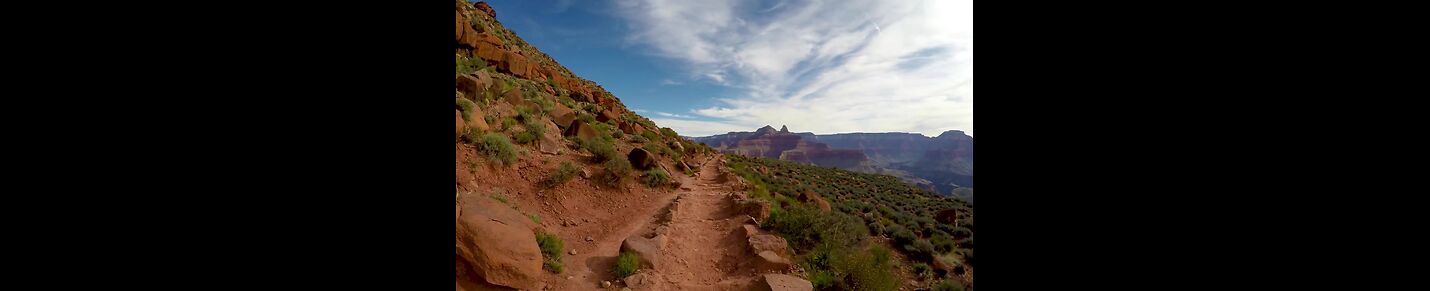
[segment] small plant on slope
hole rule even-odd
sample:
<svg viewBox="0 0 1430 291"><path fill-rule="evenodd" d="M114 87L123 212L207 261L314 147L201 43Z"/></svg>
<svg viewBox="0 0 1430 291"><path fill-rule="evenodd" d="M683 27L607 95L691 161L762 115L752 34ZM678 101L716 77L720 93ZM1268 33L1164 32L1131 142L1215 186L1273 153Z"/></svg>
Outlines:
<svg viewBox="0 0 1430 291"><path fill-rule="evenodd" d="M562 273L563 267L561 260L562 252L564 245L563 241L557 236L543 232L539 232L536 236L538 245L544 258L544 268L555 273Z"/></svg>
<svg viewBox="0 0 1430 291"><path fill-rule="evenodd" d="M619 257L616 265L613 271L615 276L618 278L625 278L635 273L639 266L640 257L636 253L627 251L622 253Z"/></svg>

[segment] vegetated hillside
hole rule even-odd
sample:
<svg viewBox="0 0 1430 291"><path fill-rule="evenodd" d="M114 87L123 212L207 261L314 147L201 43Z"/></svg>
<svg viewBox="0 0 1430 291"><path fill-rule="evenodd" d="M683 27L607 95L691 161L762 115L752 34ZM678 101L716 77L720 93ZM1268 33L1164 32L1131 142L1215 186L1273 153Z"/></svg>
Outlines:
<svg viewBox="0 0 1430 291"><path fill-rule="evenodd" d="M892 175L918 187L938 193L968 199L971 203L973 183L973 138L958 130L947 131L936 137L929 137L914 133L851 133L820 135L807 132L793 133L784 127L777 131L767 126L753 132L737 132L691 139L726 153L795 161L860 172Z"/></svg>
<svg viewBox="0 0 1430 291"><path fill-rule="evenodd" d="M778 232L800 253L799 257L816 288L838 290L892 290L891 286L900 284L888 270L901 270L914 279L908 287L948 288L954 285L972 287L973 257L973 206L960 199L948 197L910 186L892 176L861 173L764 158L753 158L736 155L725 155L731 171L749 185L752 198L764 201L772 208L761 226ZM886 243L907 258L907 262L894 260L880 246Z"/></svg>
<svg viewBox="0 0 1430 291"><path fill-rule="evenodd" d="M700 168L689 164L715 153L712 149L678 137L676 133L628 110L619 99L591 81L580 78L502 26L491 7L482 2L474 4L456 0L455 75L455 170L456 208L454 264L457 290L545 290L594 289L602 280L615 280L610 271L616 263L591 264L594 260L617 255L612 246L619 246L630 228L645 222L641 217L655 212L673 197L683 178L697 174Z"/></svg>

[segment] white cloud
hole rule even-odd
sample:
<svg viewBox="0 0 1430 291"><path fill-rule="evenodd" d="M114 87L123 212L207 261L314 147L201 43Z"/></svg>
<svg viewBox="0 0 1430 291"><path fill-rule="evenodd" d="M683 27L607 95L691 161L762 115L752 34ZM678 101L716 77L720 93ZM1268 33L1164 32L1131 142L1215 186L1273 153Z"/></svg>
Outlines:
<svg viewBox="0 0 1430 291"><path fill-rule="evenodd" d="M649 111L642 109L641 109L632 108L631 111L639 113L645 113Z"/></svg>
<svg viewBox="0 0 1430 291"><path fill-rule="evenodd" d="M680 134L686 136L707 136L720 134L724 134L729 132L750 131L755 129L748 126L719 122L679 119L657 118L650 119L660 127L669 127L676 130Z"/></svg>
<svg viewBox="0 0 1430 291"><path fill-rule="evenodd" d="M628 40L651 48L653 54L679 61L690 69L691 79L706 79L740 90L738 97L721 99L715 107L692 108L691 112L717 121L687 122L669 126L684 134L688 132L724 132L733 127L745 127L735 131L748 131L765 124L789 126L792 130L822 133L859 132L917 132L933 136L950 129L973 133L972 0L849 1L791 0L781 2L618 0L622 17L630 22L633 32ZM703 125L721 129L708 130Z"/></svg>
<svg viewBox="0 0 1430 291"><path fill-rule="evenodd" d="M694 118L693 116L677 114L670 113L664 112L655 112L656 115L668 117L682 118L689 119Z"/></svg>

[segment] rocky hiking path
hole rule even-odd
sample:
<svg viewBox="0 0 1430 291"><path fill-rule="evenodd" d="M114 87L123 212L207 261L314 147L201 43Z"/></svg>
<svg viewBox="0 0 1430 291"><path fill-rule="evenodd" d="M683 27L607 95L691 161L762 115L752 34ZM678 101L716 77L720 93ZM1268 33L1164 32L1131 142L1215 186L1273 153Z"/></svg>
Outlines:
<svg viewBox="0 0 1430 291"><path fill-rule="evenodd" d="M748 290L758 287L761 278L748 263L750 256L742 226L750 218L738 210L728 184L719 181L721 163L717 154L704 160L698 177L678 176L682 186L663 202L650 204L644 209L634 209L629 213L612 213L611 216L628 216L630 220L588 243L582 238L575 238L567 244L578 253L566 258L568 269L558 276L571 278L550 283L549 290L620 290L623 286L636 290ZM616 280L611 273L617 257L622 250L633 247L643 254L645 264L637 274L622 280ZM602 288L602 281L611 281L611 286Z"/></svg>
<svg viewBox="0 0 1430 291"><path fill-rule="evenodd" d="M758 277L750 270L740 268L741 262L748 258L745 237L738 231L747 216L737 211L730 191L726 185L716 183L719 164L707 161L693 183L682 184L691 190L679 193L681 203L671 218L666 246L661 252L660 265L656 269L667 284L664 289L675 290L748 290Z"/></svg>

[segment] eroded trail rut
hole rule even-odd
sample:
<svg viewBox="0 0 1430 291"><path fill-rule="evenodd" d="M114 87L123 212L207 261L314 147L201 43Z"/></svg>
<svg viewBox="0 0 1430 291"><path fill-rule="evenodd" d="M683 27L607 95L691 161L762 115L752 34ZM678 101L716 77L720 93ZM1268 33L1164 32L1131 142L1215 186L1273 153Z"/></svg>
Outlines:
<svg viewBox="0 0 1430 291"><path fill-rule="evenodd" d="M660 207L645 209L631 209L644 213L631 213L629 223L605 237L596 238L595 247L570 259L574 266L561 276L572 276L572 280L553 285L553 290L618 290L625 285L635 290L749 290L757 284L760 277L744 263L750 256L741 225L749 218L737 210L728 186L718 181L720 162L717 155L705 161L697 178L677 174L683 186ZM653 239L659 247L655 268L643 270L622 282L616 282L610 273L625 239L634 235ZM602 280L611 280L614 284L608 288L600 288Z"/></svg>

